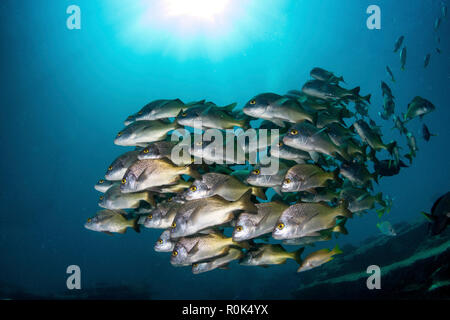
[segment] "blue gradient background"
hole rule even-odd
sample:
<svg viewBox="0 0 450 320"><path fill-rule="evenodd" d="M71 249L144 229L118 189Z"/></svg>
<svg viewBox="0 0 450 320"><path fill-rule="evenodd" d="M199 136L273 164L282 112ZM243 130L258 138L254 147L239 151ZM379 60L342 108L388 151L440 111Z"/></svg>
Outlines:
<svg viewBox="0 0 450 320"><path fill-rule="evenodd" d="M396 113L405 112L407 104L417 94L436 104L437 111L423 119L436 136L428 144L420 138L421 120L414 120L409 129L417 136L420 149L412 167L403 170L399 176L383 178L377 189L395 198L393 209L387 217L392 223L421 220L420 211L429 209L437 197L450 189L449 148L450 30L449 18L443 21L439 30L441 55L436 55L436 33L433 28L435 18L440 14L440 1L368 1L362 0L330 1L235 1L241 7L235 17L232 11L226 24L231 30L211 36L193 33L186 36L165 28L135 31L130 27L141 9L156 1L62 1L1 0L0 5L1 63L0 84L1 118L1 150L0 281L45 296L65 291L67 265L78 264L82 271L82 287L96 287L96 283L146 285L153 298L183 299L192 298L289 298L290 291L301 283L301 274L296 274L295 262L266 269L232 265L232 269L193 276L188 268L174 268L169 263L169 255L153 252L153 244L160 234L160 230L144 230L140 235L130 231L125 235L108 236L83 229L84 221L96 212L99 194L92 188L109 164L124 149L113 145L113 139L125 118L151 100L162 98L179 98L185 101L207 99L223 105L236 101L241 106L256 94L269 91L283 93L291 89L300 89L313 67L320 66L344 76L348 87L361 86L362 94L373 93L370 115L384 128L385 140L399 139L405 153L407 149L404 139L391 130L392 123L381 120L377 115L382 103L380 81L384 80L390 84L396 98ZM349 235L338 239L339 244L354 243L378 233L376 213L372 213L348 222ZM72 4L80 5L82 14L82 30L66 29L66 7ZM372 4L380 5L382 12L382 30L366 29L366 8ZM395 40L403 33L408 51L407 70L401 73L398 54L392 52ZM385 71L385 65L390 65L397 79L395 84L390 83ZM423 69L423 59L427 52L432 52L430 67Z"/></svg>

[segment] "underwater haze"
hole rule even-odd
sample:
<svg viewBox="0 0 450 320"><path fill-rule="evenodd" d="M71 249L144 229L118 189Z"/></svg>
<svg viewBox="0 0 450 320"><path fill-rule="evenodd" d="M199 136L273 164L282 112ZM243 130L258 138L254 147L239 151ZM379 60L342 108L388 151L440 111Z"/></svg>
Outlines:
<svg viewBox="0 0 450 320"><path fill-rule="evenodd" d="M403 154L407 152L404 136L392 129L393 123L379 118L383 103L380 81L388 83L395 95L396 114L405 113L408 105L415 96L425 97L436 106L436 110L422 119L414 119L408 128L417 138L419 151L411 166L395 176L382 178L374 189L394 198L391 211L382 217L393 224L424 221L421 211L429 212L436 199L450 190L449 157L450 121L450 17L443 19L438 31L433 28L436 19L441 13L441 1L335 0L269 0L223 1L223 6L199 13L176 11L177 1L155 0L69 0L23 1L2 0L0 4L1 63L1 167L2 187L0 191L0 288L18 291L44 298L83 298L83 290L101 287L126 287L141 288L153 299L292 299L291 292L301 285L303 273L296 273L296 261L268 268L252 268L232 263L231 268L193 275L190 268L176 268L170 265L170 253L156 253L153 247L162 230L144 229L139 234L130 229L126 234L109 235L84 229L85 220L99 210L97 204L100 194L93 188L113 159L123 153L124 148L114 145L113 139L122 128L124 120L152 100L178 98L185 102L205 99L221 106L236 102L240 109L255 95L265 92L285 93L291 89L301 90L313 67L321 67L344 77L346 89L361 86L361 95L373 94L368 114L382 127L384 141L401 140ZM347 222L349 234L327 243L326 247L354 245L369 237L384 237L376 225L380 220L374 211ZM79 265L82 274L81 290L68 290L66 268L71 265ZM369 16L366 11L371 4L381 8L381 29L370 30L365 23ZM66 25L69 5L77 5L81 10L81 29L69 30ZM393 53L394 43L403 34L408 52L406 68L401 72L399 53ZM428 143L422 137L423 122L436 134ZM386 73L386 65L390 66L397 80L394 84ZM424 69L424 56L431 52L430 65Z"/></svg>

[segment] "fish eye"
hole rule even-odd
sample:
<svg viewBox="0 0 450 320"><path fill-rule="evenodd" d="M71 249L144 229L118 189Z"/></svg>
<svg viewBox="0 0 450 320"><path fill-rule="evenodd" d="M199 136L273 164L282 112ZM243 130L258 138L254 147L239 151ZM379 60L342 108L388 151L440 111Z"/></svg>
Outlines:
<svg viewBox="0 0 450 320"><path fill-rule="evenodd" d="M258 169L256 169L252 171L253 174L258 175L260 174L260 170Z"/></svg>
<svg viewBox="0 0 450 320"><path fill-rule="evenodd" d="M158 239L158 243L161 244L163 244L163 240L162 239Z"/></svg>
<svg viewBox="0 0 450 320"><path fill-rule="evenodd" d="M125 184L126 183L126 179L124 178L121 180L122 184Z"/></svg>
<svg viewBox="0 0 450 320"><path fill-rule="evenodd" d="M147 149L146 147L143 151L144 154L147 154L149 151L148 147Z"/></svg>
<svg viewBox="0 0 450 320"><path fill-rule="evenodd" d="M148 214L148 219L150 219L150 221L153 217L151 213L149 216Z"/></svg>
<svg viewBox="0 0 450 320"><path fill-rule="evenodd" d="M171 198L167 198L169 199L166 201L171 202L173 201L173 197L169 197Z"/></svg>
<svg viewBox="0 0 450 320"><path fill-rule="evenodd" d="M294 129L293 128L290 132L291 135L297 135L298 134L298 130Z"/></svg>
<svg viewBox="0 0 450 320"><path fill-rule="evenodd" d="M283 146L283 142L280 141L278 144L279 147Z"/></svg>
<svg viewBox="0 0 450 320"><path fill-rule="evenodd" d="M117 135L119 138L122 134L122 132L119 132Z"/></svg>
<svg viewBox="0 0 450 320"><path fill-rule="evenodd" d="M173 251L172 253L172 257L173 255L174 257L178 255L178 252L177 251Z"/></svg>
<svg viewBox="0 0 450 320"><path fill-rule="evenodd" d="M140 111L139 110L138 115L142 115L142 113L144 112Z"/></svg>
<svg viewBox="0 0 450 320"><path fill-rule="evenodd" d="M195 263L192 265L194 268L198 267L198 265L199 264Z"/></svg>
<svg viewBox="0 0 450 320"><path fill-rule="evenodd" d="M108 171L110 171L114 168L111 166L110 166L108 167Z"/></svg>
<svg viewBox="0 0 450 320"><path fill-rule="evenodd" d="M203 143L204 142L200 141L195 144L201 146Z"/></svg>
<svg viewBox="0 0 450 320"><path fill-rule="evenodd" d="M255 105L256 103L256 99L255 101L254 99L250 101L251 106L252 105Z"/></svg>
<svg viewBox="0 0 450 320"><path fill-rule="evenodd" d="M91 217L90 219L89 217L87 220L88 223L92 221Z"/></svg>
<svg viewBox="0 0 450 320"><path fill-rule="evenodd" d="M286 226L282 223L279 223L277 226L278 229L281 230Z"/></svg>
<svg viewBox="0 0 450 320"><path fill-rule="evenodd" d="M176 226L176 222L173 222L171 226L173 228L177 227Z"/></svg>
<svg viewBox="0 0 450 320"><path fill-rule="evenodd" d="M184 111L181 115L182 117L186 117L187 115L186 111L185 113Z"/></svg>
<svg viewBox="0 0 450 320"><path fill-rule="evenodd" d="M237 231L239 232L243 230L243 227L241 226L237 226L236 228L236 232Z"/></svg>
<svg viewBox="0 0 450 320"><path fill-rule="evenodd" d="M283 181L287 184L290 184L291 183L291 179L287 178Z"/></svg>
<svg viewBox="0 0 450 320"><path fill-rule="evenodd" d="M191 186L190 189L192 191L196 191L197 189L197 187L195 186Z"/></svg>
<svg viewBox="0 0 450 320"><path fill-rule="evenodd" d="M104 180L102 179L101 180L100 179L98 183L100 184L103 184L104 182Z"/></svg>
<svg viewBox="0 0 450 320"><path fill-rule="evenodd" d="M99 199L102 200L104 199L104 196L100 196Z"/></svg>

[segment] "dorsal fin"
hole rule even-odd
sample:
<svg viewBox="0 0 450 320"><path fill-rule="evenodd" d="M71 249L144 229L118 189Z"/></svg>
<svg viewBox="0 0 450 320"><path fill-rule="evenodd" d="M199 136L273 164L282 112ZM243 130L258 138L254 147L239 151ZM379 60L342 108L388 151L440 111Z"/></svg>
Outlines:
<svg viewBox="0 0 450 320"><path fill-rule="evenodd" d="M235 102L233 103L232 103L228 105L221 107L220 108L220 109L228 112L232 112L235 107L236 107L237 103Z"/></svg>

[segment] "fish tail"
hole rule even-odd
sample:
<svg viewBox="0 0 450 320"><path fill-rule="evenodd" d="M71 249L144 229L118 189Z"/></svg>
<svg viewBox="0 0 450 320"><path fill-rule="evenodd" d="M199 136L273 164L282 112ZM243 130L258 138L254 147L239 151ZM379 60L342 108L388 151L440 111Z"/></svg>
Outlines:
<svg viewBox="0 0 450 320"><path fill-rule="evenodd" d="M236 122L236 126L237 126L244 129L249 129L250 127L248 121L247 123L248 119L249 118L244 118L240 120L237 120Z"/></svg>
<svg viewBox="0 0 450 320"><path fill-rule="evenodd" d="M343 158L347 161L350 162L351 160L351 158L347 152L347 150L342 149L338 149L339 156L340 154L342 157Z"/></svg>
<svg viewBox="0 0 450 320"><path fill-rule="evenodd" d="M397 145L396 141L393 141L386 146L386 150L392 155L392 154L394 150L394 149Z"/></svg>
<svg viewBox="0 0 450 320"><path fill-rule="evenodd" d="M129 221L131 221L130 226L138 233L140 233L140 224L138 223L139 219L138 217L136 218L135 218L131 220Z"/></svg>
<svg viewBox="0 0 450 320"><path fill-rule="evenodd" d="M236 204L239 208L240 209L246 212L253 213L257 213L257 209L253 202L251 200L252 190L250 189L242 195L241 198L236 201Z"/></svg>
<svg viewBox="0 0 450 320"><path fill-rule="evenodd" d="M371 94L366 95L368 96L362 97L362 99L366 101L370 104L371 102L370 103L371 95Z"/></svg>
<svg viewBox="0 0 450 320"><path fill-rule="evenodd" d="M252 190L252 194L261 199L266 200L267 200L267 197L263 189L264 188L257 187L253 187L251 188Z"/></svg>
<svg viewBox="0 0 450 320"><path fill-rule="evenodd" d="M411 151L410 153L406 154L405 157L406 158L410 161L410 164L412 164L413 159L413 155Z"/></svg>
<svg viewBox="0 0 450 320"><path fill-rule="evenodd" d="M330 174L330 178L329 179L331 180L340 181L339 175L340 171L340 167L335 167L337 168L328 174Z"/></svg>
<svg viewBox="0 0 450 320"><path fill-rule="evenodd" d="M346 83L342 75L341 77L340 77L337 79L339 83L340 82Z"/></svg>
<svg viewBox="0 0 450 320"><path fill-rule="evenodd" d="M343 254L343 252L339 247L337 243L336 245L332 251L331 250L332 255Z"/></svg>
<svg viewBox="0 0 450 320"><path fill-rule="evenodd" d="M338 210L338 215L343 216L347 218L352 218L353 215L351 211L349 210L348 209L348 201L343 199L341 199L337 208Z"/></svg>
<svg viewBox="0 0 450 320"><path fill-rule="evenodd" d="M156 207L156 203L154 198L154 194L151 192L145 192L144 194L144 198L142 200L150 204L154 207Z"/></svg>
<svg viewBox="0 0 450 320"><path fill-rule="evenodd" d="M422 211L421 213L429 222L433 222L435 221L435 217L432 215Z"/></svg>
<svg viewBox="0 0 450 320"><path fill-rule="evenodd" d="M333 232L337 233L341 233L345 235L349 234L348 233L348 230L346 229L344 225L345 220L343 220L344 222L342 222L335 226L332 230Z"/></svg>
<svg viewBox="0 0 450 320"><path fill-rule="evenodd" d="M379 179L378 181L379 177L378 172L375 171L375 172L371 174L372 179L378 184L379 182L378 183Z"/></svg>
<svg viewBox="0 0 450 320"><path fill-rule="evenodd" d="M239 247L243 249L248 250L252 247L252 242L247 241L243 241L237 242L239 241L234 241L233 242L232 237L230 237L231 241L230 245Z"/></svg>
<svg viewBox="0 0 450 320"><path fill-rule="evenodd" d="M358 86L359 87L355 87L355 88L350 90L350 91L353 95L358 96L360 91L360 87Z"/></svg>
<svg viewBox="0 0 450 320"><path fill-rule="evenodd" d="M302 264L301 254L302 254L305 248L303 247L302 247L297 250L291 253L292 254L292 258L300 265Z"/></svg>
<svg viewBox="0 0 450 320"><path fill-rule="evenodd" d="M201 179L201 174L191 166L186 166L185 169L185 174L186 174L196 179Z"/></svg>
<svg viewBox="0 0 450 320"><path fill-rule="evenodd" d="M381 192L377 194L376 193L375 200L381 205L385 205L385 201L383 200L383 196Z"/></svg>

